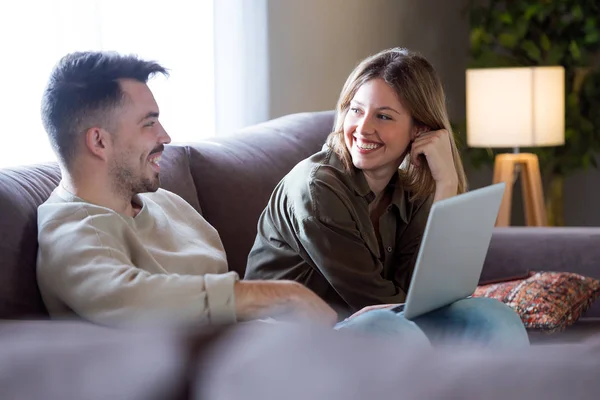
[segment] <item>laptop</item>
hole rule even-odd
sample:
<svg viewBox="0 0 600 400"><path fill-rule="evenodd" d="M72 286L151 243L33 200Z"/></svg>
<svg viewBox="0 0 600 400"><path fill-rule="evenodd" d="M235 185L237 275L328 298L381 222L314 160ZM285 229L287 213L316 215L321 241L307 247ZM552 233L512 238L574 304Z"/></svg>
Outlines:
<svg viewBox="0 0 600 400"><path fill-rule="evenodd" d="M405 303L391 310L398 312L403 311L405 318L412 319L472 295L478 284L505 189L505 183L498 183L436 202L432 206L426 226Z"/></svg>

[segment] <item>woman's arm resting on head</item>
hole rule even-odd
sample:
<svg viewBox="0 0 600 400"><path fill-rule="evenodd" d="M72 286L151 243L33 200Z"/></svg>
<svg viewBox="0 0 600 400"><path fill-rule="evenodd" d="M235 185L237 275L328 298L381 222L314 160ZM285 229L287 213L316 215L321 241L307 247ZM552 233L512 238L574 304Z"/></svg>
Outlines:
<svg viewBox="0 0 600 400"><path fill-rule="evenodd" d="M418 167L422 165L423 160L420 156L424 156L436 183L436 188L434 202L457 195L458 188L458 175L455 168L450 139L450 135L447 130L443 129L435 131L422 133L416 138L412 144L411 151L411 163Z"/></svg>

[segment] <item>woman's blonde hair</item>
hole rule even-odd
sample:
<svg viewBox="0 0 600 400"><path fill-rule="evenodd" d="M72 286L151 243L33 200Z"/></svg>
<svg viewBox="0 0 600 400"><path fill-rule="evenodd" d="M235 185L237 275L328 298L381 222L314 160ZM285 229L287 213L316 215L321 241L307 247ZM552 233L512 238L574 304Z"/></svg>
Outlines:
<svg viewBox="0 0 600 400"><path fill-rule="evenodd" d="M334 130L327 139L327 144L339 157L347 170L351 171L353 167L351 156L344 139L343 124L352 99L360 86L370 80L379 78L385 81L396 93L400 101L413 118L413 123L433 131L443 129L448 131L450 139L454 163L458 178L458 193L464 193L467 189L466 177L450 124L445 101L445 94L440 79L431 64L421 55L402 48L392 48L369 57L361 62L349 76L341 92L336 109L336 120ZM407 162L408 153L400 168L400 177L406 189L410 191L412 200L426 198L435 192L435 184L428 166L424 163L418 168Z"/></svg>

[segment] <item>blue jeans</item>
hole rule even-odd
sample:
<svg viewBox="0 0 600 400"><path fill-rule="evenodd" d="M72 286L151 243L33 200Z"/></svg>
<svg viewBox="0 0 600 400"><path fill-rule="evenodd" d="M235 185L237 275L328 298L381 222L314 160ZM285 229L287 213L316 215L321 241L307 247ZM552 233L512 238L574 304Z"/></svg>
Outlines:
<svg viewBox="0 0 600 400"><path fill-rule="evenodd" d="M386 335L393 335L416 345L460 344L471 345L480 345L497 348L511 348L529 346L528 336L520 317L509 307L497 300L488 298L467 298L421 316L411 321L404 318L403 313L395 313L387 309L372 310L349 320L342 321L336 325L335 330L346 330L364 333Z"/></svg>

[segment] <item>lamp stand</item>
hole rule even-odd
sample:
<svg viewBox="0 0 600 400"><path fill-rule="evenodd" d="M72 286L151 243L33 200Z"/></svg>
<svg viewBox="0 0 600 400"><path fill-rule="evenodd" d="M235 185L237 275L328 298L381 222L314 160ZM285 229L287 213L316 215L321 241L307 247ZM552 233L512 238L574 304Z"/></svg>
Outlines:
<svg viewBox="0 0 600 400"><path fill-rule="evenodd" d="M539 164L537 155L530 153L519 153L517 148L514 154L499 154L495 156L494 174L493 179L494 183L505 182L506 186L496 223L497 227L505 227L510 225L511 207L513 188L516 177L520 170L522 174L522 191L526 222L527 226L547 226L547 220Z"/></svg>

